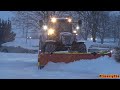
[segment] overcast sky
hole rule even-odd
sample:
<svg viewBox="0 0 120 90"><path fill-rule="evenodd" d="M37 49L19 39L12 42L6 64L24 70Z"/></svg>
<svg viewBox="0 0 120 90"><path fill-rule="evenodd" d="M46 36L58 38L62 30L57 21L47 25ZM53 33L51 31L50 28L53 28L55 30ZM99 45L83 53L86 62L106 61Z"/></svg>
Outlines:
<svg viewBox="0 0 120 90"><path fill-rule="evenodd" d="M13 16L15 16L11 13L13 12L7 11L0 11L0 18L6 20L9 18L9 19Z"/></svg>
<svg viewBox="0 0 120 90"><path fill-rule="evenodd" d="M9 18L9 19L13 16L14 16L12 12L8 11L0 11L0 18L6 20ZM111 13L118 14L120 13L118 11L115 11Z"/></svg>

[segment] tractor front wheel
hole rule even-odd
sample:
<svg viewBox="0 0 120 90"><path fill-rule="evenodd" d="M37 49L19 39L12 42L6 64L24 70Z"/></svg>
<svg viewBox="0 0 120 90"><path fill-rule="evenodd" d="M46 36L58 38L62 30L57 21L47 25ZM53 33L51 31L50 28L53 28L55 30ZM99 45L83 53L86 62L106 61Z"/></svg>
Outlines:
<svg viewBox="0 0 120 90"><path fill-rule="evenodd" d="M44 49L46 49L44 51L49 53L53 53L56 49L56 47L55 43L51 42L47 42L45 45Z"/></svg>

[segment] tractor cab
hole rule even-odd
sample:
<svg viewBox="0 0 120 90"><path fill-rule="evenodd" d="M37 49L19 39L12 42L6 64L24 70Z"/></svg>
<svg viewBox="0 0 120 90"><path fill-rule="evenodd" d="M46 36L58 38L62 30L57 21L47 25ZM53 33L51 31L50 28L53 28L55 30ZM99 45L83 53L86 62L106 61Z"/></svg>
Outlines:
<svg viewBox="0 0 120 90"><path fill-rule="evenodd" d="M49 19L47 23L43 26L43 30L45 30L46 40L44 40L44 42L42 46L42 48L41 46L43 52L49 52L62 51L66 51L70 49L71 47L71 46L75 45L74 42L77 42L76 39L77 41L76 37L78 34L79 27L78 26L78 22L75 22L71 19L73 18L68 17L64 18L57 18L53 17ZM77 27L75 29L75 23ZM78 43L77 43L78 45L80 44ZM79 49L78 46L77 48Z"/></svg>

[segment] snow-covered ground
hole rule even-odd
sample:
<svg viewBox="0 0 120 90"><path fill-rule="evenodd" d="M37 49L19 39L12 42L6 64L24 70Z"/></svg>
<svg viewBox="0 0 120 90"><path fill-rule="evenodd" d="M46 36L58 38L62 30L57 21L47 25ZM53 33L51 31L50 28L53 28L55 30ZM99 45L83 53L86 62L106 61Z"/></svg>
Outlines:
<svg viewBox="0 0 120 90"><path fill-rule="evenodd" d="M120 63L115 62L114 58L112 57L113 58L106 57L108 56L97 58L99 59L89 60L84 60L73 62L67 64L63 63L57 63L49 62L42 70L38 70L37 64L38 56L37 54L28 54L22 53L24 54L18 53L0 53L0 79L99 79L99 74L120 74L120 69L119 71L120 65ZM25 38L16 38L15 41L6 43L3 45L8 46L20 46L24 48L34 49L38 49L38 47L39 41L38 39L28 39L28 41L26 44ZM91 45L96 44L101 44L97 42L95 43L89 40L86 42L85 43L88 49ZM106 43L104 44L114 45L116 45L115 44L111 42L110 43Z"/></svg>
<svg viewBox="0 0 120 90"><path fill-rule="evenodd" d="M22 53L24 54L18 53L1 53L0 51L0 79L99 79L99 74L120 74L120 63L115 62L114 58L107 57L107 56L92 60L84 60L73 62L67 64L63 63L57 63L49 62L42 70L38 70L37 63L38 54L28 54ZM38 49L38 47L35 47L39 45L39 40L37 39L28 39L27 44L25 38L19 38L17 37L22 37L22 33L23 34L21 30L15 30L17 29L13 30L17 35L16 36L15 41L5 43L3 46L13 46L18 47L18 46L29 49ZM91 42L91 39L88 39L87 43L86 41L85 43L88 49L91 45L96 44L100 44L100 40L98 39L96 43ZM103 44L114 45L115 45L114 40L105 39L105 43ZM7 12L0 12L0 17L2 17L7 20L8 18L6 15ZM7 15L10 17L13 17L8 14ZM5 14L2 14L3 13Z"/></svg>
<svg viewBox="0 0 120 90"><path fill-rule="evenodd" d="M29 49L38 50L39 46L38 48L39 44L39 39L27 39L27 43L26 40L26 38L19 38L21 37L17 38L17 36L14 41L10 42L8 42L1 45L6 46L11 46L18 47L19 46L23 48ZM80 41L84 41L86 45L87 49L92 45L95 45L102 46L100 45L105 46L109 46L113 47L117 45L118 44L114 43L112 39L107 40L109 39L105 39L105 43L104 44L100 44L100 40L97 40L97 42L92 42L92 40L88 39L87 41L83 40L78 40ZM106 41L107 41L107 42L106 43ZM109 41L111 42L108 42Z"/></svg>
<svg viewBox="0 0 120 90"><path fill-rule="evenodd" d="M73 62L67 64L63 63L57 63L49 62L42 70L38 70L37 63L37 54L25 54L7 53L0 53L0 79L99 79L99 74L119 74L120 76L120 63L115 62L114 58L106 57L108 56L97 58L99 59L89 60L84 60Z"/></svg>
<svg viewBox="0 0 120 90"><path fill-rule="evenodd" d="M28 49L33 49L38 50L38 47L37 47L39 44L39 39L27 39L27 43L25 38L15 38L15 40L11 42L4 43L3 46L13 46L18 47L18 46Z"/></svg>

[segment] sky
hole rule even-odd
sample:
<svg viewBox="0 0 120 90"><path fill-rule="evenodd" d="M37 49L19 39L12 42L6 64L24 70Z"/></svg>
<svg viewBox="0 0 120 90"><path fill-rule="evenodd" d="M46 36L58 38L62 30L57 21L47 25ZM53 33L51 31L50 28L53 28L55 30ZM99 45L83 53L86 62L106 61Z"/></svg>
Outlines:
<svg viewBox="0 0 120 90"><path fill-rule="evenodd" d="M7 20L7 19L13 17L11 16L15 16L11 13L13 12L7 11L0 11L0 18ZM115 13L118 14L120 12L117 11L115 11L111 13Z"/></svg>
<svg viewBox="0 0 120 90"><path fill-rule="evenodd" d="M7 11L0 11L0 18L6 20L9 18L9 19L13 16L15 16L11 13L13 12Z"/></svg>

